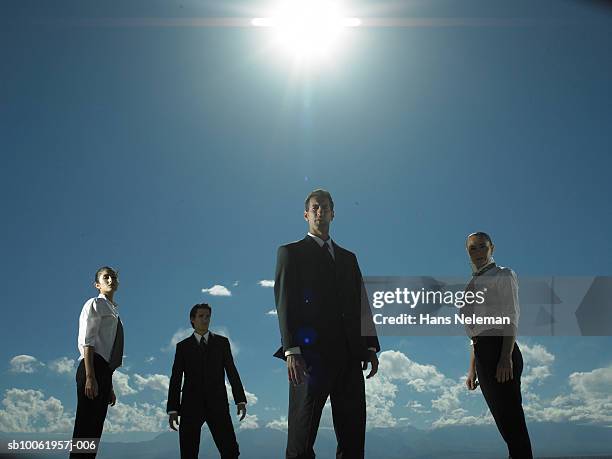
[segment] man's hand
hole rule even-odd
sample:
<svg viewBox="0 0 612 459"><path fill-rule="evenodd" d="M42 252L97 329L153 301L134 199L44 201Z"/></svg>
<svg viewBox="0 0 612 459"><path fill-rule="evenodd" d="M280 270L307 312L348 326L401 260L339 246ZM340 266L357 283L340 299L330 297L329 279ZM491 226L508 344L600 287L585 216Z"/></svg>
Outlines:
<svg viewBox="0 0 612 459"><path fill-rule="evenodd" d="M298 385L302 383L308 375L308 372L306 366L306 362L301 354L292 354L287 357L288 379L291 384Z"/></svg>
<svg viewBox="0 0 612 459"><path fill-rule="evenodd" d="M170 414L169 415L169 425L172 430L177 431L175 424L179 426L178 413L172 413Z"/></svg>
<svg viewBox="0 0 612 459"><path fill-rule="evenodd" d="M478 386L480 384L478 384L476 372L474 368L470 368L465 382L468 389L469 390L475 390Z"/></svg>
<svg viewBox="0 0 612 459"><path fill-rule="evenodd" d="M372 377L377 373L379 364L378 358L375 351L368 351L368 355L366 360L364 361L363 362L362 370L367 370L368 364L369 361L371 364L371 369L369 373L366 377L366 379L368 379Z"/></svg>
<svg viewBox="0 0 612 459"><path fill-rule="evenodd" d="M98 385L97 381L94 376L88 376L86 377L85 388L85 393L86 397L90 399L94 399L98 394Z"/></svg>
<svg viewBox="0 0 612 459"><path fill-rule="evenodd" d="M496 375L496 379L499 383L503 383L513 379L513 369L512 360L511 356L501 356L498 362L497 366Z"/></svg>
<svg viewBox="0 0 612 459"><path fill-rule="evenodd" d="M115 405L117 400L116 397L115 393L113 388L111 388L111 390L109 400L109 404L110 406L114 406Z"/></svg>
<svg viewBox="0 0 612 459"><path fill-rule="evenodd" d="M239 419L241 422L245 417L247 412L246 405L245 403L239 403L237 406L237 415L241 415Z"/></svg>

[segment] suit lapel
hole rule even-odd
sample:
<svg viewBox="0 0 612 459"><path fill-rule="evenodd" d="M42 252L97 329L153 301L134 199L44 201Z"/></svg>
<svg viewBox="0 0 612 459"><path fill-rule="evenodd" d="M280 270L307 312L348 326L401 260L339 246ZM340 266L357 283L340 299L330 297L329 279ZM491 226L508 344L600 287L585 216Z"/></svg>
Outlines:
<svg viewBox="0 0 612 459"><path fill-rule="evenodd" d="M304 240L308 246L310 251L312 251L315 257L320 263L324 263L327 265L333 265L334 261L327 253L325 253L326 248L319 245L317 241L313 238L307 235ZM336 254L336 247L339 247L332 241L333 246Z"/></svg>
<svg viewBox="0 0 612 459"><path fill-rule="evenodd" d="M347 258L346 258L344 249L337 245L332 239L332 243L334 247L335 265L335 270L337 274L343 272L347 264L346 262Z"/></svg>
<svg viewBox="0 0 612 459"><path fill-rule="evenodd" d="M320 247L318 243L317 243L315 239L307 235L303 240L304 244L313 250L320 249Z"/></svg>

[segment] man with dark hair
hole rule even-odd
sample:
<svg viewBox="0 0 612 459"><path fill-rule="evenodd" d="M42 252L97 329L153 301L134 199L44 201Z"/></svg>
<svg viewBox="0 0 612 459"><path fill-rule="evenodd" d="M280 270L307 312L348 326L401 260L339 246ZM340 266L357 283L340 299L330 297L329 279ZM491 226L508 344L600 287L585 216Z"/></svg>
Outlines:
<svg viewBox="0 0 612 459"><path fill-rule="evenodd" d="M323 408L329 395L331 402L333 422L338 444L336 458L359 459L364 457L366 412L363 370L367 370L368 361L372 366L367 378L374 376L378 368L377 353L380 349L356 256L335 243L329 236L329 226L334 217L333 201L329 192L319 189L309 193L305 203L304 219L308 222L309 232L303 240L281 246L278 251L274 291L281 335L282 346L274 355L286 360L290 385L289 393L288 436L286 458L315 458L314 445Z"/></svg>
<svg viewBox="0 0 612 459"><path fill-rule="evenodd" d="M222 459L235 459L240 455L229 411L225 382L225 373L230 383L234 400L237 405L237 414L241 415L240 420L244 419L246 412L246 399L243 387L232 357L229 340L225 337L209 332L209 326L212 309L208 304L203 303L194 305L190 312L190 322L195 331L192 335L177 344L168 393L167 410L170 428L176 430L175 423L179 425L179 438L181 459L197 459L199 450L201 427L206 421ZM183 374L184 382L181 389ZM179 414L181 418L179 424L178 419Z"/></svg>

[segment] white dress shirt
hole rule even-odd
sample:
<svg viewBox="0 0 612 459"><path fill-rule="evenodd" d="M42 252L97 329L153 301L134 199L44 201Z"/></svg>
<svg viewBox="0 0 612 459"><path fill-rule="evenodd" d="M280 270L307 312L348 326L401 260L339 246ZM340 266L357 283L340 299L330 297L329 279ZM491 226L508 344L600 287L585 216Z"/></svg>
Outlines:
<svg viewBox="0 0 612 459"><path fill-rule="evenodd" d="M109 362L113 345L115 340L118 320L118 309L117 305L108 300L105 295L101 294L97 297L89 299L83 306L79 319L78 347L80 354L79 360L84 358L84 346L92 346L97 354Z"/></svg>
<svg viewBox="0 0 612 459"><path fill-rule="evenodd" d="M194 331L194 333L193 334L199 345L200 343L202 338L204 338L206 344L208 344L209 334L210 336L210 331L208 331L203 335L201 335Z"/></svg>
<svg viewBox="0 0 612 459"><path fill-rule="evenodd" d="M518 292L518 282L516 274L509 268L498 266L494 266L473 279L475 291L482 291L486 289L484 296L485 301L481 304L474 302L472 306L474 314L478 317L492 316L495 317L508 317L515 331L518 329L520 310ZM465 327L468 336L472 338L490 330L505 330L508 325L482 324L473 324ZM484 267L478 271L484 271Z"/></svg>
<svg viewBox="0 0 612 459"><path fill-rule="evenodd" d="M307 234L315 240L321 248L326 244L328 245L328 250L329 250L331 254L333 259L335 260L335 252L334 247L332 243L331 237L326 240L328 241L325 241L319 237L312 234L312 233L308 232Z"/></svg>

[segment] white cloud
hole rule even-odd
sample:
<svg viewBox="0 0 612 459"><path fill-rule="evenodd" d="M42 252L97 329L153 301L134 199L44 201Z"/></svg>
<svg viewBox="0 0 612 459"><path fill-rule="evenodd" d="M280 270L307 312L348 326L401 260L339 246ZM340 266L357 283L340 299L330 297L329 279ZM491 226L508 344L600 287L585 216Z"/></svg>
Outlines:
<svg viewBox="0 0 612 459"><path fill-rule="evenodd" d="M418 392L440 392L445 389L450 381L434 366L421 364L413 361L400 351L390 350L382 352L379 356L379 372L375 377L366 381L367 428L378 427L394 427L398 426L398 420L393 415L392 410L395 405L395 399L399 389L398 381Z"/></svg>
<svg viewBox="0 0 612 459"><path fill-rule="evenodd" d="M247 399L247 404L251 406L255 405L258 401L258 397L254 394L249 392L245 389L245 395ZM234 401L230 385L227 380L226 382L225 380L226 393L227 392L228 399L232 404Z"/></svg>
<svg viewBox="0 0 612 459"><path fill-rule="evenodd" d="M167 393L169 385L169 377L165 375L161 374L157 374L142 376L138 374L134 374L133 377L135 385L137 386L140 391L146 388L164 393Z"/></svg>
<svg viewBox="0 0 612 459"><path fill-rule="evenodd" d="M431 401L432 408L440 413L440 417L433 422L431 426L434 428L457 425L486 425L494 422L479 389L475 391L469 391L465 385L467 374L455 380L447 379L444 386L439 389L439 396ZM468 405L469 397L477 397L477 403L480 407L480 414L475 415L471 414L466 408Z"/></svg>
<svg viewBox="0 0 612 459"><path fill-rule="evenodd" d="M521 378L521 382L523 386L523 391L527 391L529 389L534 385L540 385L547 378L552 375L550 368L546 364L541 366L531 367L526 367L524 374Z"/></svg>
<svg viewBox="0 0 612 459"><path fill-rule="evenodd" d="M476 416L467 414L467 410L460 408L458 408L442 416L431 424L435 428L457 425L485 425L495 423L488 409L482 412L480 415Z"/></svg>
<svg viewBox="0 0 612 459"><path fill-rule="evenodd" d="M150 356L145 359L145 362L149 364L156 360L157 359L153 356Z"/></svg>
<svg viewBox="0 0 612 459"><path fill-rule="evenodd" d="M571 392L559 395L550 400L542 400L536 395L532 393L524 409L528 420L543 422L569 422L610 425L612 424L612 392L610 388L612 384L612 365L587 372L575 372L569 375L568 382Z"/></svg>
<svg viewBox="0 0 612 459"><path fill-rule="evenodd" d="M574 372L569 377L569 383L575 393L584 398L612 398L612 366L609 367L596 369L589 372Z"/></svg>
<svg viewBox="0 0 612 459"><path fill-rule="evenodd" d="M167 430L167 423L168 417L164 409L159 406L146 403L141 403L125 404L118 401L116 405L112 407L109 406L105 423L104 431L110 433L137 432L158 432Z"/></svg>
<svg viewBox="0 0 612 459"><path fill-rule="evenodd" d="M62 357L52 361L48 365L49 369L56 373L61 374L73 374L75 371L75 360L67 357Z"/></svg>
<svg viewBox="0 0 612 459"><path fill-rule="evenodd" d="M523 374L521 378L522 390L524 394L528 394L531 388L537 385L541 385L543 381L552 375L551 367L556 357L548 351L543 345L537 344L532 345L521 343L520 346L524 361L524 367Z"/></svg>
<svg viewBox="0 0 612 459"><path fill-rule="evenodd" d="M287 432L288 428L288 421L286 416L282 416L278 419L268 422L266 425L267 428L278 430L285 432Z"/></svg>
<svg viewBox="0 0 612 459"><path fill-rule="evenodd" d="M431 411L426 409L425 408L420 402L416 401L409 401L405 406L410 409L416 413L421 414L426 414L431 413Z"/></svg>
<svg viewBox="0 0 612 459"><path fill-rule="evenodd" d="M239 285L239 281L237 280L235 280L232 285L234 287L240 286Z"/></svg>
<svg viewBox="0 0 612 459"><path fill-rule="evenodd" d="M463 381L460 381L447 385L443 387L439 396L431 401L432 408L443 413L448 413L460 408L463 404L459 397L466 394L467 389Z"/></svg>
<svg viewBox="0 0 612 459"><path fill-rule="evenodd" d="M381 353L379 357L380 363L379 374L383 374L391 380L401 380L418 392L431 391L438 389L445 384L445 378L443 374L438 371L434 365L422 364L417 363L409 359L406 355L399 351L389 350Z"/></svg>
<svg viewBox="0 0 612 459"><path fill-rule="evenodd" d="M272 309L270 310L266 313L267 315L276 316L278 315L276 309Z"/></svg>
<svg viewBox="0 0 612 459"><path fill-rule="evenodd" d="M555 359L554 355L549 352L543 345L537 344L531 345L520 343L521 354L523 355L525 365L538 366L548 366L552 364Z"/></svg>
<svg viewBox="0 0 612 459"><path fill-rule="evenodd" d="M162 351L167 352L172 352L175 350L176 344L191 335L195 330L191 327L187 328L182 328L177 330L173 335L170 340L169 344L166 346L161 348Z"/></svg>
<svg viewBox="0 0 612 459"><path fill-rule="evenodd" d="M376 376L365 381L366 402L367 428L386 427L395 427L397 422L390 411L395 406L395 398L398 390L397 386L390 381L388 377L384 376L379 372Z"/></svg>
<svg viewBox="0 0 612 459"><path fill-rule="evenodd" d="M240 430L244 430L255 429L259 428L258 420L258 416L256 415L251 415L247 414L244 419L240 421L239 428Z"/></svg>
<svg viewBox="0 0 612 459"><path fill-rule="evenodd" d="M238 355L240 351L240 347L238 343L232 340L230 336L229 329L224 326L220 325L214 327L213 333L216 333L225 337L229 340L230 344L231 351L234 358Z"/></svg>
<svg viewBox="0 0 612 459"><path fill-rule="evenodd" d="M41 367L45 365L34 357L29 355L17 355L11 359L9 363L10 367L10 371L14 373L34 373Z"/></svg>
<svg viewBox="0 0 612 459"><path fill-rule="evenodd" d="M230 296L232 295L230 290L226 287L222 285L220 285L216 284L209 288L205 288L201 290L203 293L207 293L213 296Z"/></svg>
<svg viewBox="0 0 612 459"><path fill-rule="evenodd" d="M258 283L261 287L268 288L274 287L275 281L273 280L260 280Z"/></svg>
<svg viewBox="0 0 612 459"><path fill-rule="evenodd" d="M65 412L61 401L54 397L45 398L44 393L38 390L12 388L6 390L2 402L3 408L0 412L0 431L7 432L59 432L63 433L72 432L74 416Z"/></svg>
<svg viewBox="0 0 612 459"><path fill-rule="evenodd" d="M129 375L128 375L117 370L113 374L113 388L117 396L121 396L132 395L138 392L129 385Z"/></svg>
<svg viewBox="0 0 612 459"><path fill-rule="evenodd" d="M486 410L479 416L471 416L465 408L467 397L471 396L464 384L465 376L455 380L448 378L433 365L416 363L400 351L390 350L381 353L379 357L380 364L379 373L372 381L379 379L378 386L366 382L366 392L369 398L367 406L368 412L368 422L377 427L395 427L405 422L393 417L392 412L395 396L401 386L396 384L400 382L415 391L421 393L429 392L435 394L431 402L431 408L440 413L440 417L432 423L432 427L438 427L446 425L469 424L486 424L491 422ZM430 413L421 403L414 401L408 403L407 407L420 414ZM369 387L374 390L368 392Z"/></svg>

